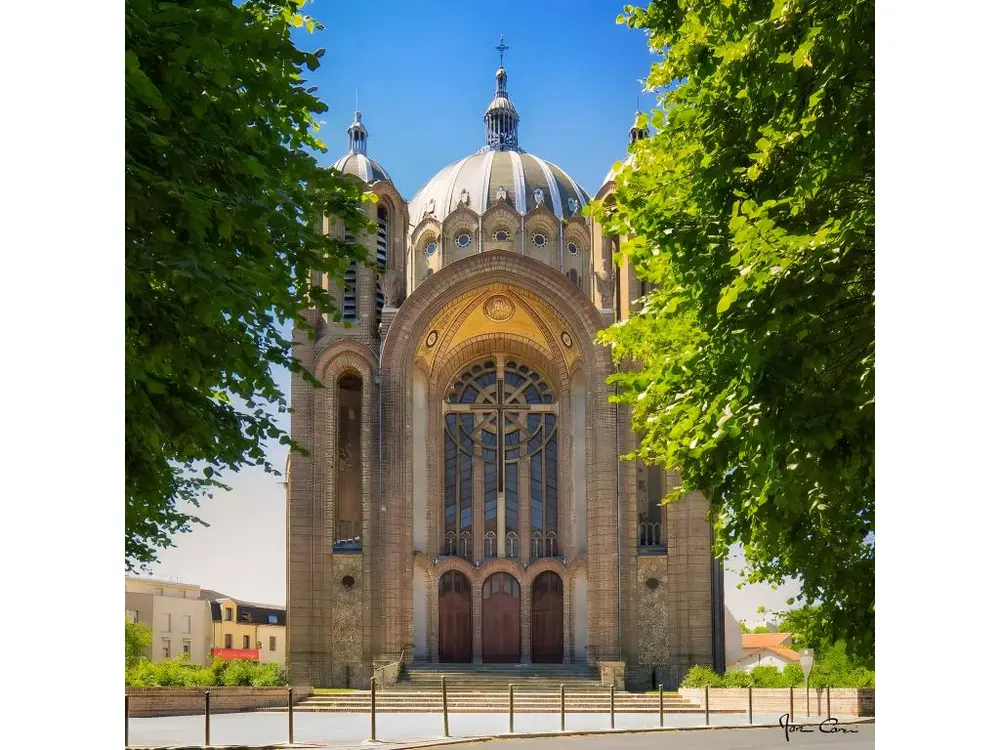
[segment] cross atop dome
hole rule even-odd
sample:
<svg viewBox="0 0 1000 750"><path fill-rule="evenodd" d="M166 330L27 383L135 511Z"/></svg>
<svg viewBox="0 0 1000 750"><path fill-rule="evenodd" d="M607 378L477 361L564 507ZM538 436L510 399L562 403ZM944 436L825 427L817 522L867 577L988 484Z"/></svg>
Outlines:
<svg viewBox="0 0 1000 750"><path fill-rule="evenodd" d="M500 56L500 67L503 68L503 59L504 53L511 47L505 45L504 41L503 34L501 34L500 39L500 43L495 49L499 50Z"/></svg>

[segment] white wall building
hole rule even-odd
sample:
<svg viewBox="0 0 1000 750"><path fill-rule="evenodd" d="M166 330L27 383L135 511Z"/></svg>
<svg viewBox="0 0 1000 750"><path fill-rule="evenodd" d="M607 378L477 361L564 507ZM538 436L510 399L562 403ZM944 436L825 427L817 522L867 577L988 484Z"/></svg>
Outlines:
<svg viewBox="0 0 1000 750"><path fill-rule="evenodd" d="M742 634L742 651L738 658L732 659L727 651L727 671L749 671L759 666L773 666L780 670L789 664L800 662L800 656L797 652L789 647L792 637L791 633L764 633L760 634Z"/></svg>
<svg viewBox="0 0 1000 750"><path fill-rule="evenodd" d="M126 577L126 618L145 623L153 633L149 656L153 662L160 662L189 653L192 664L203 665L210 664L209 654L212 647L212 623L208 602L200 598L201 591L200 586L153 579Z"/></svg>

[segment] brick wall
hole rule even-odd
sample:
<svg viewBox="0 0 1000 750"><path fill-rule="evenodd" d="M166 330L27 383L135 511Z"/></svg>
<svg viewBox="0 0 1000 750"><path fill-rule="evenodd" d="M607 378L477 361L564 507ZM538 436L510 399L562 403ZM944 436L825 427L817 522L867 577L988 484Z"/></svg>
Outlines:
<svg viewBox="0 0 1000 750"><path fill-rule="evenodd" d="M190 715L203 714L205 709L205 691L211 692L210 709L212 714L230 713L253 710L267 707L286 706L288 699L288 688L282 687L255 688L251 687L131 687L125 689L129 699L129 711L131 717L149 717ZM293 700L297 702L312 694L312 688L294 687Z"/></svg>
<svg viewBox="0 0 1000 750"><path fill-rule="evenodd" d="M752 695L754 713L789 713L792 706L796 718L806 718L806 688L797 688L790 690L786 688L754 688ZM833 716L855 716L862 717L875 715L875 692L873 688L831 688L830 692L830 709ZM747 688L709 688L709 710L747 710L749 693ZM810 716L825 716L827 712L827 688L809 688ZM681 688L679 692L684 697L696 702L704 708L705 688Z"/></svg>

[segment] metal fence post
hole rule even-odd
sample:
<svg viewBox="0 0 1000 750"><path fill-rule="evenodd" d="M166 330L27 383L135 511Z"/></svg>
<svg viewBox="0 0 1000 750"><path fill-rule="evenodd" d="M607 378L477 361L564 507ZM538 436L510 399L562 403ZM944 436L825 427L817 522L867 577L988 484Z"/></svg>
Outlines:
<svg viewBox="0 0 1000 750"><path fill-rule="evenodd" d="M447 698L447 692L446 677L442 676L441 681L442 700L443 714L444 734L445 737L450 737Z"/></svg>
<svg viewBox="0 0 1000 750"><path fill-rule="evenodd" d="M828 685L827 690L827 707L828 719L832 718L831 707L830 688Z"/></svg>
<svg viewBox="0 0 1000 750"><path fill-rule="evenodd" d="M752 691L752 686L748 688L748 704L749 722L752 726L753 722L753 714Z"/></svg>
<svg viewBox="0 0 1000 750"><path fill-rule="evenodd" d="M127 693L125 696L125 744L127 748L129 741L129 721L130 705L129 707L130 699Z"/></svg>
<svg viewBox="0 0 1000 750"><path fill-rule="evenodd" d="M706 685L704 689L705 691L705 725L708 726L710 722L709 715L709 687Z"/></svg>
<svg viewBox="0 0 1000 750"><path fill-rule="evenodd" d="M808 718L811 714L810 709L809 680L807 675L805 683L806 703L807 714L806 715Z"/></svg>
<svg viewBox="0 0 1000 750"><path fill-rule="evenodd" d="M565 731L565 685L561 683L560 688L560 731Z"/></svg>
<svg viewBox="0 0 1000 750"><path fill-rule="evenodd" d="M205 745L207 746L211 745L210 738L210 691L205 691L205 723L204 727Z"/></svg>
<svg viewBox="0 0 1000 750"><path fill-rule="evenodd" d="M611 728L614 729L615 727L615 688L613 684L610 688L610 718Z"/></svg>
<svg viewBox="0 0 1000 750"><path fill-rule="evenodd" d="M370 681L370 740L375 742L376 736L376 678L373 676Z"/></svg>
<svg viewBox="0 0 1000 750"><path fill-rule="evenodd" d="M794 722L794 688L790 686L789 691L789 723Z"/></svg>
<svg viewBox="0 0 1000 750"><path fill-rule="evenodd" d="M293 716L293 707L294 703L293 694L293 688L289 687L288 690L288 744L294 744Z"/></svg>
<svg viewBox="0 0 1000 750"><path fill-rule="evenodd" d="M514 733L514 685L509 683L509 733Z"/></svg>
<svg viewBox="0 0 1000 750"><path fill-rule="evenodd" d="M658 686L659 698L659 726L662 727L664 726L664 715L663 692L663 685L661 682Z"/></svg>

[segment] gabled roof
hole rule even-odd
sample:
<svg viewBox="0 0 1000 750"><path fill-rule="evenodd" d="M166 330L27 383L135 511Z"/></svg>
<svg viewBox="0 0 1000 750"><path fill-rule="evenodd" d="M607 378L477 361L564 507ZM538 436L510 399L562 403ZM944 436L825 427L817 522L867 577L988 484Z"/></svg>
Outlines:
<svg viewBox="0 0 1000 750"><path fill-rule="evenodd" d="M742 636L742 645L744 649L787 647L792 637L792 633L744 633Z"/></svg>
<svg viewBox="0 0 1000 750"><path fill-rule="evenodd" d="M742 634L742 653L737 661L741 661L749 657L767 652L771 653L789 662L799 663L801 654L788 647L792 638L792 633L765 633L761 634Z"/></svg>

